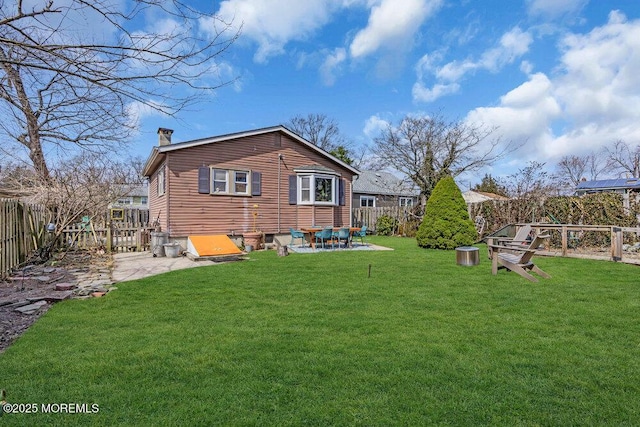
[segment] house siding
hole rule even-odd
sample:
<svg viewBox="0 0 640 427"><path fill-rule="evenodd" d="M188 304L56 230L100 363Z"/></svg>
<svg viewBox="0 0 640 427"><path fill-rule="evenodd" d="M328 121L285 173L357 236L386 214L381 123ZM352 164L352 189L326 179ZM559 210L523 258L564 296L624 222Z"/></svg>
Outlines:
<svg viewBox="0 0 640 427"><path fill-rule="evenodd" d="M166 196L157 196L157 172L151 177L149 202L152 221L159 216L161 227L173 237L181 237L190 235L219 234L237 235L253 229L253 205L259 205L256 227L267 234L288 232L290 227L298 228L315 224L341 226L350 224L350 196L346 200L346 206L322 206L290 205L288 201L288 176L295 174L294 169L313 164L321 165L335 170L345 181L345 191L348 196L351 192L352 172L280 132L273 132L181 149L166 153ZM213 166L217 168L261 172L261 196L210 195L198 193L198 167ZM279 161L280 153L285 157Z"/></svg>
<svg viewBox="0 0 640 427"><path fill-rule="evenodd" d="M150 218L149 218L151 225L157 223L162 230L167 230L167 225L168 199L166 191L164 195L158 196L158 174L160 170L165 169L165 180L166 178L166 165L163 163L150 178L149 183L149 194L148 198Z"/></svg>

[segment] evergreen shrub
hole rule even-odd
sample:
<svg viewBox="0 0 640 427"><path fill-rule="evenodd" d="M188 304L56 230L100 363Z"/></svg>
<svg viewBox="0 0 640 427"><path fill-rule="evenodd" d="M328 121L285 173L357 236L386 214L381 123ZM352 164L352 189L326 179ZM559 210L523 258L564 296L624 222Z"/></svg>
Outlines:
<svg viewBox="0 0 640 427"><path fill-rule="evenodd" d="M424 248L445 249L454 249L459 246L466 246L471 245L476 241L477 235L473 221L469 217L466 204L460 190L451 176L440 179L427 202L425 213L422 222L416 235L417 245Z"/></svg>

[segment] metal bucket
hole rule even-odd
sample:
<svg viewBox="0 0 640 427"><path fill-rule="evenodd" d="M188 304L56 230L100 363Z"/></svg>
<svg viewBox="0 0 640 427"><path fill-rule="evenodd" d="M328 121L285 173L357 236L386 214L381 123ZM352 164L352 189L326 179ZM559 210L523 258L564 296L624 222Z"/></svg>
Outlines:
<svg viewBox="0 0 640 427"><path fill-rule="evenodd" d="M161 257L165 256L164 247L163 245L167 243L168 237L168 233L164 232L150 232L151 240L150 244L151 248L152 254L155 257L159 256Z"/></svg>
<svg viewBox="0 0 640 427"><path fill-rule="evenodd" d="M456 248L456 261L458 265L469 266L474 266L479 264L479 248L470 246L465 246Z"/></svg>
<svg viewBox="0 0 640 427"><path fill-rule="evenodd" d="M179 256L181 247L179 243L168 243L163 245L166 256L167 257L171 258L175 258Z"/></svg>

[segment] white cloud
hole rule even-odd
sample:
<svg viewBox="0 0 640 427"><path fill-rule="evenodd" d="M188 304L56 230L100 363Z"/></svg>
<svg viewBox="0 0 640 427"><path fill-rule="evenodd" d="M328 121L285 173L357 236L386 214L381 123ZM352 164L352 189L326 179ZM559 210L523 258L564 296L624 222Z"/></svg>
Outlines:
<svg viewBox="0 0 640 427"><path fill-rule="evenodd" d="M393 0L307 0L303 1L287 0L223 0L216 14L218 19L232 24L235 29L241 29L241 37L238 44L249 42L258 46L253 59L259 63L265 63L272 57L284 54L289 43L309 39L331 22L336 14L350 8L358 8L370 13L367 26L354 33L352 41L343 47L335 47L331 54L327 55L328 48L312 53L297 52L297 57L307 64L313 63L319 67L319 73L325 84L330 85L335 83L337 72L342 64L350 59L360 59L382 51L384 56L378 63L377 74L392 74L402 61L404 53L411 49L421 25L441 7L445 0L404 0L400 2ZM202 20L203 29L211 34L216 34L215 26L221 22L215 19ZM345 32L344 37L349 38L349 32ZM318 60L318 56L323 56L323 60ZM306 61L315 58L311 63Z"/></svg>
<svg viewBox="0 0 640 427"><path fill-rule="evenodd" d="M460 89L460 85L456 83L448 84L436 84L431 88L426 87L425 85L420 82L416 82L412 89L412 93L413 99L418 100L422 102L432 102L444 96L458 92Z"/></svg>
<svg viewBox="0 0 640 427"><path fill-rule="evenodd" d="M528 52L533 39L530 33L524 32L519 28L515 27L503 35L498 46L485 52L477 65L477 68L483 68L493 72L497 71L506 65L511 63L517 58Z"/></svg>
<svg viewBox="0 0 640 427"><path fill-rule="evenodd" d="M343 48L335 48L332 52L327 54L323 63L320 69L321 76L324 84L328 86L332 86L335 82L336 78L335 74L339 69L340 65L345 61L347 57L346 50Z"/></svg>
<svg viewBox="0 0 640 427"><path fill-rule="evenodd" d="M537 15L551 18L555 18L568 13L575 13L581 10L588 2L588 0L527 0L528 11L530 15L539 16ZM599 2L603 0L595 0Z"/></svg>
<svg viewBox="0 0 640 427"><path fill-rule="evenodd" d="M270 56L282 54L287 43L293 40L304 40L329 22L331 15L335 8L342 5L341 1L311 0L300 1L282 0L227 0L221 2L217 15L227 22L233 22L235 26L242 26L242 37L248 38L259 45L254 57L255 62L266 62Z"/></svg>
<svg viewBox="0 0 640 427"><path fill-rule="evenodd" d="M524 144L522 149L525 155L537 150L539 141L548 140L552 134L550 124L561 116L561 108L553 94L553 83L542 73L531 75L529 80L500 98L499 107L477 108L469 113L466 120L472 123L479 123L498 128L497 132L507 140L520 144Z"/></svg>
<svg viewBox="0 0 640 427"><path fill-rule="evenodd" d="M127 104L127 114L129 118L129 126L135 129L139 128L143 120L147 118L154 117L170 118L169 114L162 113L161 110L170 111L169 107L161 102L151 101L147 104L137 101Z"/></svg>
<svg viewBox="0 0 640 427"><path fill-rule="evenodd" d="M423 56L416 66L417 80L413 88L413 96L415 101L424 102L432 102L443 96L457 92L460 87L459 81L463 79L466 74L481 70L496 72L528 52L533 39L530 33L523 31L518 27L514 27L503 35L496 47L487 50L477 60L467 59L460 61L455 60L441 66L437 66L437 61L443 56L440 52L430 55ZM424 80L431 75L436 81L430 90Z"/></svg>
<svg viewBox="0 0 640 427"><path fill-rule="evenodd" d="M480 108L469 112L468 120L498 126L503 138L517 141L528 141L519 155L519 161L533 160L555 162L562 156L570 154L583 154L601 149L619 139L635 144L640 138L640 87L637 83L637 73L640 68L640 20L629 22L618 12L612 12L606 25L594 29L586 34L568 34L561 42L562 56L556 69L558 74L551 77L541 73L532 74L528 81L501 97L499 105L492 108Z"/></svg>
<svg viewBox="0 0 640 427"><path fill-rule="evenodd" d="M372 7L367 26L356 34L349 48L352 57L359 58L372 54L382 48L391 49L401 49L405 46L410 45L415 35L426 18L436 12L442 4L442 0L405 0L401 2L394 0L381 0L379 4Z"/></svg>
<svg viewBox="0 0 640 427"><path fill-rule="evenodd" d="M366 120L363 132L366 136L372 139L378 136L383 130L387 129L390 124L390 122L382 118L378 115L373 115Z"/></svg>

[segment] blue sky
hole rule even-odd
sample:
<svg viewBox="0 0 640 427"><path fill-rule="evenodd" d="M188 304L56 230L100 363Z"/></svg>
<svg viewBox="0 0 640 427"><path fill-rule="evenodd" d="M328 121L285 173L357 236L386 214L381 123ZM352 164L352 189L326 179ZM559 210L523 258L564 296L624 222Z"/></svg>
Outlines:
<svg viewBox="0 0 640 427"><path fill-rule="evenodd" d="M242 24L242 37L218 60L225 77L237 77L235 84L217 90L210 100L178 115L178 120L140 111L139 132L132 150L145 158L157 141L157 127L174 128L173 140L177 142L287 123L294 115L323 114L337 121L344 136L359 149L365 149L383 126L397 123L404 116L440 112L447 118L498 127L496 135L523 146L490 168L460 179L461 186L476 184L485 173L504 177L534 160L553 166L565 154L585 154L621 139L634 146L640 142L640 1L636 0L284 0L231 0L199 3L235 25ZM203 21L200 28L205 33L210 30L209 22Z"/></svg>

